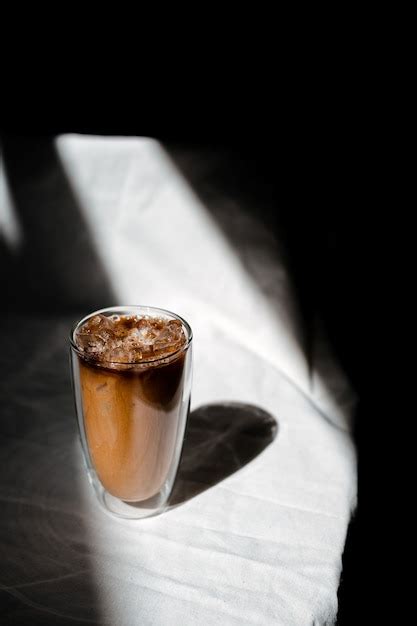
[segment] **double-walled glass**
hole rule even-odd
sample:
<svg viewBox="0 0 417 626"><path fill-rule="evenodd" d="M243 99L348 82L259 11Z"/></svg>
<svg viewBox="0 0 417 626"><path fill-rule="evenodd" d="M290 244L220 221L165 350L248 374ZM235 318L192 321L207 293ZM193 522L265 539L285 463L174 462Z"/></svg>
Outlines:
<svg viewBox="0 0 417 626"><path fill-rule="evenodd" d="M113 307L96 311L79 321L72 330L70 338L71 370L80 435L89 478L101 504L110 512L120 517L131 518L142 518L161 513L167 506L174 482L181 454L186 423L190 405L192 362L192 331L187 322L177 315L166 310L143 306ZM91 318L99 314L109 316L147 316L180 321L186 338L185 342L178 350L167 357L135 363L117 363L106 361L90 361L76 345L75 338L78 329Z"/></svg>

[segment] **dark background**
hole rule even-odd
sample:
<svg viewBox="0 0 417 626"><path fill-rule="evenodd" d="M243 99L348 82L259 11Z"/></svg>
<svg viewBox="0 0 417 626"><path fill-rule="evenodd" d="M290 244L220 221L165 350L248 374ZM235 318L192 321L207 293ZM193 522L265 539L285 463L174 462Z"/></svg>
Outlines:
<svg viewBox="0 0 417 626"><path fill-rule="evenodd" d="M57 123L40 125L23 123L2 125L1 135L7 171L13 172L14 160L24 169L26 145L37 145L47 163L49 141L56 133L77 132L93 134L152 136L167 145L185 145L226 153L230 164L227 173L222 172L220 182L235 194L252 194L260 198L258 219L279 232L284 241L286 262L294 283L306 331L307 347L317 318L322 320L333 347L359 399L353 427L359 462L359 504L357 513L350 525L343 560L344 565L339 593L339 621L340 625L359 623L359 618L375 612L375 597L370 591L369 577L377 583L380 559L378 534L375 530L376 509L374 505L381 488L378 471L382 462L378 442L378 430L387 427L378 406L378 390L374 382L381 380L382 363L376 356L375 346L382 340L378 324L383 299L378 280L385 262L384 240L380 230L382 216L376 210L384 180L369 163L369 152L356 142L357 136L348 124L343 131L340 124L332 128L293 132L291 124L288 132L253 132L232 137L218 133L211 136L142 128L134 124L90 124L64 120ZM21 289L15 289L21 268L11 265L10 260L0 254L0 275L4 291L8 294L6 307L16 307ZM277 210L262 208L266 197L275 202ZM49 287L55 290L59 307L60 286L52 282ZM36 222L36 216L27 214L28 225ZM33 259L42 259L42 250L35 250ZM59 209L65 221L65 207Z"/></svg>

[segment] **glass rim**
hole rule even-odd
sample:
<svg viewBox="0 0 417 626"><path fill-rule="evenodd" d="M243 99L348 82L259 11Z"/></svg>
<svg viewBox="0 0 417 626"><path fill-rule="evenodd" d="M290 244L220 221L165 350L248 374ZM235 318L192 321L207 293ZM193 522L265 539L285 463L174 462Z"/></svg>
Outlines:
<svg viewBox="0 0 417 626"><path fill-rule="evenodd" d="M72 325L69 338L71 349L86 361L90 361L98 365L113 364L111 365L139 366L147 364L156 364L163 361L171 361L175 357L186 351L192 342L193 336L191 327L186 320L179 315L167 309L146 305L120 305L99 309L88 314ZM159 312L170 316L180 321L185 328L187 335L187 340L178 350L168 355L155 358L142 360L138 362L126 361L114 361L102 359L98 360L91 359L82 351L77 346L74 339L75 332L89 319L96 315L108 312L127 311L136 309L147 309L153 312Z"/></svg>

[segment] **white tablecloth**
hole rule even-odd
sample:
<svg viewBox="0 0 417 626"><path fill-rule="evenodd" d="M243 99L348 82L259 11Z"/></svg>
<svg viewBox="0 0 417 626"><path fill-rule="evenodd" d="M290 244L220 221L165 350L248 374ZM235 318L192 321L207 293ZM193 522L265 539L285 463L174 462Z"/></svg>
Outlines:
<svg viewBox="0 0 417 626"><path fill-rule="evenodd" d="M188 320L194 330L194 374L192 408L209 405L205 413L194 412L194 423L201 429L194 445L212 461L218 455L221 475L199 488L200 493L158 517L133 523L114 520L99 510L83 469L68 380L66 337L74 315L34 313L2 320L2 409L0 499L2 503L0 581L3 612L14 623L47 624L85 622L125 625L264 624L304 625L333 623L337 612L337 594L346 529L356 500L356 459L348 424L353 399L322 338L318 337L314 372L309 374L303 351L296 307L280 255L279 240L256 218L256 207L241 207L236 199L219 190L210 194L210 208L197 196L161 145L151 139L62 136L56 141L59 156L78 203L80 215L115 296L111 304L148 304L176 311ZM276 437L249 462L236 461L237 471L221 479L222 466L228 467L244 436L246 449L259 435L257 406L277 420ZM214 180L216 154L180 149L172 153L185 168L191 168L208 189ZM4 238L23 246L25 234L4 186L1 226ZM235 422L223 431L217 422L217 440L200 415L216 416L232 402L238 403ZM59 194L56 213L48 211L49 231L57 236L48 245L60 256ZM77 276L67 277L66 292L77 297ZM53 191L55 183L47 174L37 184ZM249 415L250 429L240 433L242 414ZM87 266L81 279L84 289L90 278ZM185 477L192 493L192 472ZM80 245L75 236L71 249Z"/></svg>

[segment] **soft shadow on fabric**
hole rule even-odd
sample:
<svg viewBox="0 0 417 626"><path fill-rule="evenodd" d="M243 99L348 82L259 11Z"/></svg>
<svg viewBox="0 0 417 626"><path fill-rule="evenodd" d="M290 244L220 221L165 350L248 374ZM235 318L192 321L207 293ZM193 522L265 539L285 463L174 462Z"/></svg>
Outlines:
<svg viewBox="0 0 417 626"><path fill-rule="evenodd" d="M169 506L175 506L187 501L220 482L243 467L261 453L276 437L278 430L278 424L275 418L261 408L247 404L230 402L202 406L191 412L188 421L180 465Z"/></svg>
<svg viewBox="0 0 417 626"><path fill-rule="evenodd" d="M317 379L326 387L326 392L341 409L346 399L334 385L334 367L330 369L326 358L321 354L323 329L328 335L326 316L334 305L331 294L338 281L337 270L333 276L333 281L328 283L328 267L332 265L332 257L325 254L326 232L331 240L335 218L327 223L328 212L324 211L303 211L303 204L293 205L293 197L299 181L293 179L296 174L289 165L278 164L274 146L258 145L258 153L252 145L201 146L197 149L179 144L164 144L164 148L172 162L201 202L211 218L229 243L237 259L276 316L277 322L303 354L307 365L311 391ZM335 356L343 363L343 354L334 349ZM326 296L325 305L320 301L319 292ZM347 239L343 234L342 243ZM347 425L350 418L346 415Z"/></svg>
<svg viewBox="0 0 417 626"><path fill-rule="evenodd" d="M0 321L0 368L3 373L0 382L0 461L3 467L0 482L0 537L3 547L0 569L0 624L48 625L73 623L102 623L99 592L96 581L89 523L85 510L80 478L83 471L81 455L73 443L78 436L69 379L68 356L68 334L72 323L87 311L114 303L114 294L85 219L85 211L73 190L60 160L52 138L10 137L1 137L4 183L8 185L13 213L21 231L20 248L12 250L0 232L0 277L6 297Z"/></svg>
<svg viewBox="0 0 417 626"><path fill-rule="evenodd" d="M74 189L62 163L53 138L47 137L24 137L2 136L0 140L0 155L12 205L11 209L19 226L21 242L17 250L10 250L0 229L0 278L6 298L2 309L12 312L19 312L24 308L25 312L65 314L83 312L109 306L115 302L115 295L87 222L88 208L84 206Z"/></svg>

